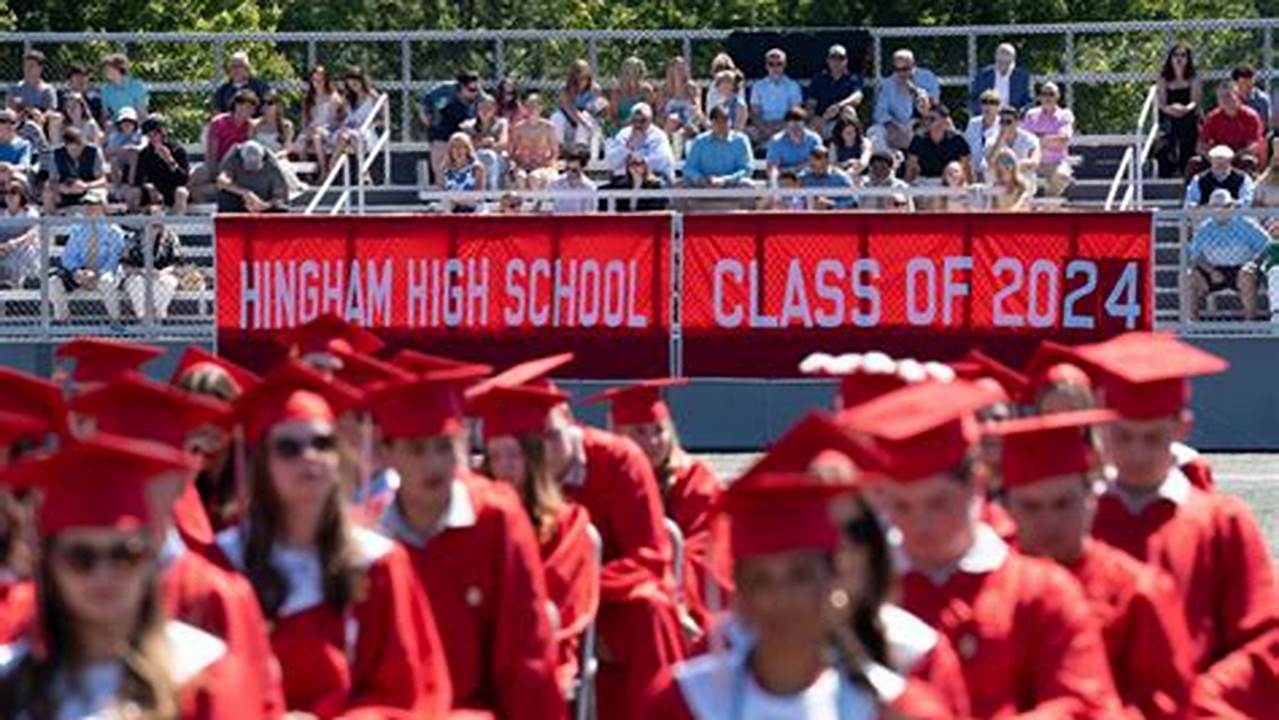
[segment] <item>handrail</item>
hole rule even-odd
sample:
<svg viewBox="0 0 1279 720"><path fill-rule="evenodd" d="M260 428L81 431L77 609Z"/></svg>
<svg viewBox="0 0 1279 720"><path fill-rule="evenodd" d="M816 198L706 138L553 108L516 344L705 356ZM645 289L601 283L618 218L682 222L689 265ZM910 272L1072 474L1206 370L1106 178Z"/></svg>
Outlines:
<svg viewBox="0 0 1279 720"><path fill-rule="evenodd" d="M1119 202L1118 209L1123 210L1131 209L1135 201L1138 206L1142 205L1143 191L1141 185L1143 181L1143 167L1148 161L1158 134L1157 109L1157 85L1152 84L1148 89L1137 121L1133 145L1127 148L1110 186L1105 205L1106 210L1115 209L1115 199L1124 180L1125 176L1129 176L1129 182ZM1142 130L1151 118L1155 118L1149 132Z"/></svg>
<svg viewBox="0 0 1279 720"><path fill-rule="evenodd" d="M355 179L360 212L364 213L364 175L371 166L371 161L388 145L390 132L388 93L382 93L377 96L373 109L355 130L357 140L355 149L357 175ZM340 207L349 206L349 196L351 191L349 151L344 153L334 164L325 180L305 209L304 214L313 214L334 183L340 171L345 171L347 178L344 189L328 214L337 214ZM382 122L383 128L368 155L366 164L364 138L367 133L378 121ZM387 159L389 164L389 153Z"/></svg>
<svg viewBox="0 0 1279 720"><path fill-rule="evenodd" d="M1110 186L1104 206L1104 209L1108 211L1114 209L1114 202L1123 178L1127 174L1129 166L1133 160L1134 151L1132 147L1128 147L1125 151L1121 161L1117 169Z"/></svg>
<svg viewBox="0 0 1279 720"><path fill-rule="evenodd" d="M303 214L309 215L313 214L321 201L331 188L337 177L339 171L346 167L348 160L348 155L344 153L332 165L324 181L317 190L305 209Z"/></svg>

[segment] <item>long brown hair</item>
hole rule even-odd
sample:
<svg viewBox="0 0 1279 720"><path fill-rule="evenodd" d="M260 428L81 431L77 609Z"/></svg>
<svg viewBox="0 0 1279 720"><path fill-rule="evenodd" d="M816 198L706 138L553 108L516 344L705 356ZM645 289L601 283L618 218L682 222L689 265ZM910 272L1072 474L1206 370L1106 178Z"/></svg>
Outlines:
<svg viewBox="0 0 1279 720"><path fill-rule="evenodd" d="M253 587L265 615L275 619L289 592L288 582L270 560L285 509L274 488L268 465L269 451L260 442L258 449L253 453L245 531L243 566L245 575ZM335 484L326 500L316 538L316 545L320 560L323 591L326 602L340 612L357 600L358 573L339 482Z"/></svg>
<svg viewBox="0 0 1279 720"><path fill-rule="evenodd" d="M332 99L335 94L332 81L323 65L312 66L307 78L307 89L304 95L302 105L302 119L304 128L310 124L312 111L319 99L314 88L313 77L318 72L324 75L323 91L324 96Z"/></svg>
<svg viewBox="0 0 1279 720"><path fill-rule="evenodd" d="M53 691L54 679L58 673L82 668L85 664L82 647L76 634L73 621L52 575L50 559L56 540L52 538L44 542L37 573L37 603L47 652L41 656L31 655L0 689L0 716L15 717L21 712L40 720L57 716L58 700ZM159 565L151 562L145 579L146 589L135 626L129 636L128 648L121 659L124 669L119 695L120 702L137 706L141 720L176 720L179 715L177 696L169 671L169 655L164 629L166 619L163 612L158 581Z"/></svg>
<svg viewBox="0 0 1279 720"><path fill-rule="evenodd" d="M196 488L206 512L215 529L226 527L235 519L239 511L235 463L229 457L220 471L201 470L195 480ZM225 370L210 363L202 363L185 372L176 381L175 386L190 393L211 397L229 403L237 399L242 390Z"/></svg>
<svg viewBox="0 0 1279 720"><path fill-rule="evenodd" d="M880 609L890 600L895 588L895 578L889 545L882 527L865 499L859 496L851 501L850 513L841 525L842 535L847 542L864 552L866 560L864 568L866 573L859 596L852 610L848 628L872 661L892 667L885 629L880 618Z"/></svg>
<svg viewBox="0 0 1279 720"><path fill-rule="evenodd" d="M539 435L524 435L516 437L525 460L525 475L521 498L540 541L544 541L554 533L556 516L561 512L565 502L558 483L548 467L544 442ZM486 452L480 469L487 477L492 477L491 465Z"/></svg>

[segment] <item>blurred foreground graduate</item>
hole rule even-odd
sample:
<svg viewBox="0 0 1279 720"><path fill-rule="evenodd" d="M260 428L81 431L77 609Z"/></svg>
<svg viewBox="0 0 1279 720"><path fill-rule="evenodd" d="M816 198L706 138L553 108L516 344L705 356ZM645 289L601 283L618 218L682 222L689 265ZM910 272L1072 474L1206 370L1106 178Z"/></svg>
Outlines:
<svg viewBox="0 0 1279 720"><path fill-rule="evenodd" d="M286 363L239 399L234 407L252 455L247 514L241 524L217 534L218 546L232 566L249 579L266 616L274 623L270 641L282 667L285 698L289 710L310 713L319 718L382 717L393 709L425 717L444 717L452 701L446 660L433 617L405 551L389 539L348 523L340 490L335 421L340 410L358 405L362 398L355 391L295 363Z"/></svg>
<svg viewBox="0 0 1279 720"><path fill-rule="evenodd" d="M470 473L463 396L464 384L487 373L487 367L438 371L410 381L388 383L372 390L366 404L380 432L385 459L399 476L399 489L380 517L379 529L404 545L436 618L448 660L456 708L479 711L502 720L560 720L566 712L563 694L555 678L556 650L550 624L549 603L534 530L513 488Z"/></svg>
<svg viewBox="0 0 1279 720"><path fill-rule="evenodd" d="M1082 410L1022 419L998 425L993 431L1002 439L1004 498L1019 528L1018 547L1025 554L1053 559L1074 574L1083 588L1102 631L1112 672L1121 699L1134 718L1177 718L1186 716L1192 679L1189 637L1176 585L1166 573L1088 535L1096 508L1094 483L1101 473L1101 464L1090 430L1116 419L1113 411Z"/></svg>
<svg viewBox="0 0 1279 720"><path fill-rule="evenodd" d="M1187 436L1193 418L1188 409L1190 378L1224 371L1226 361L1168 336L1151 333L1130 333L1100 344L1078 347L1075 354L1101 375L1103 403L1120 417L1103 429L1104 449L1115 474L1099 502L1092 533L1099 539L1168 572L1178 586L1190 634L1192 664L1197 677L1192 693L1195 704L1210 707L1209 716L1228 717L1225 707L1244 717L1271 715L1279 704L1279 596L1265 540L1254 516L1243 501L1231 495L1197 489L1178 465L1173 443Z"/></svg>
<svg viewBox="0 0 1279 720"><path fill-rule="evenodd" d="M234 720L263 717L263 700L241 685L245 670L223 641L190 625L166 619L156 559L160 550L151 531L150 483L167 475L192 473L195 465L186 453L152 443L103 435L71 445L46 459L17 464L6 473L3 482L22 487L35 487L41 498L38 527L41 544L37 571L38 627L34 634L0 650L0 716L18 719L112 717L181 718L185 720Z"/></svg>
<svg viewBox="0 0 1279 720"><path fill-rule="evenodd" d="M1093 718L1112 717L1121 712L1100 634L1079 585L1067 571L1050 562L1020 555L977 517L979 462L976 412L1000 396L987 387L964 381L949 383L925 383L904 388L843 413L837 418L844 428L871 438L884 457L885 505L894 527L903 607L946 634L963 661L972 714L977 717Z"/></svg>

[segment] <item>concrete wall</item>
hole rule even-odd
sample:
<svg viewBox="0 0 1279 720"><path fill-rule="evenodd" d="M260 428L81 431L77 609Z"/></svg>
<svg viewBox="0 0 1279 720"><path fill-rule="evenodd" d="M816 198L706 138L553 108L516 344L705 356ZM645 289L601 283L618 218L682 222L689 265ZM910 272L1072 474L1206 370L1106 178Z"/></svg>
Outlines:
<svg viewBox="0 0 1279 720"><path fill-rule="evenodd" d="M830 383L799 380L764 381L707 379L668 391L685 445L694 450L750 450L760 448L811 408L826 407L833 390ZM1233 370L1223 375L1195 381L1193 405L1198 422L1190 442L1202 450L1279 451L1279 339L1249 338L1194 339L1195 344L1229 359ZM52 346L0 343L0 363L47 376L52 368ZM173 345L168 356L160 358L146 368L149 374L167 379L183 346ZM564 382L564 387L580 399L609 384L596 382ZM578 416L594 424L604 422L603 406L577 406Z"/></svg>

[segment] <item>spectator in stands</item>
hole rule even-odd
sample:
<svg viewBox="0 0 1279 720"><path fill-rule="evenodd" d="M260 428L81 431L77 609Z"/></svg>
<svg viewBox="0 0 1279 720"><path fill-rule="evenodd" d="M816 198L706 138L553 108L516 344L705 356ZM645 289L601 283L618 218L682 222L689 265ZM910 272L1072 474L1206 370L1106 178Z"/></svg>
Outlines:
<svg viewBox="0 0 1279 720"><path fill-rule="evenodd" d="M1045 82L1041 87L1039 94L1040 104L1028 111L1021 122L1021 128L1035 135L1040 144L1040 162L1037 170L1039 177L1045 181L1045 190L1049 196L1061 196L1073 179L1073 172L1068 153L1069 145L1073 137L1075 119L1072 111L1060 106L1060 91L1055 83Z"/></svg>
<svg viewBox="0 0 1279 720"><path fill-rule="evenodd" d="M231 112L216 116L208 126L206 133L205 162L215 168L232 148L249 139L253 124L253 115L259 104L258 98L252 91L244 90L236 95Z"/></svg>
<svg viewBox="0 0 1279 720"><path fill-rule="evenodd" d="M293 145L295 132L293 123L286 115L283 102L275 90L269 88L259 107L260 116L253 124L250 136L270 152L283 160L287 159L290 149Z"/></svg>
<svg viewBox="0 0 1279 720"><path fill-rule="evenodd" d="M733 59L728 53L720 52L713 57L710 64L709 72L709 76L713 78L723 71L735 71L740 72Z"/></svg>
<svg viewBox="0 0 1279 720"><path fill-rule="evenodd" d="M777 178L776 189L767 196L759 201L759 209L778 211L797 211L806 210L808 206L806 197L786 192L800 189L801 187L798 173L793 170L784 170L779 173Z"/></svg>
<svg viewBox="0 0 1279 720"><path fill-rule="evenodd" d="M14 167L18 172L27 173L33 166L32 149L30 143L16 134L18 116L12 109L4 108L0 110L0 162L7 163Z"/></svg>
<svg viewBox="0 0 1279 720"><path fill-rule="evenodd" d="M1250 176L1234 166L1235 152L1225 145L1218 145L1208 152L1210 167L1193 177L1187 187L1185 194L1185 206L1189 208L1205 204L1215 190L1224 189L1229 193L1236 206L1245 207L1252 207L1255 187Z"/></svg>
<svg viewBox="0 0 1279 720"><path fill-rule="evenodd" d="M30 192L32 187L31 180L26 173L21 171L13 164L6 162L0 161L0 187L7 188L10 182L15 181L21 182L28 191L28 197L31 198Z"/></svg>
<svg viewBox="0 0 1279 720"><path fill-rule="evenodd" d="M831 151L823 145L817 145L810 153L808 167L798 174L799 185L804 188L854 188L854 183L847 173L831 164ZM807 198L809 209L826 210L836 208L842 209L856 207L855 197L847 196L830 198L822 196Z"/></svg>
<svg viewBox="0 0 1279 720"><path fill-rule="evenodd" d="M987 132L985 140L986 164L989 172L990 162L994 155L1004 149L1011 149L1019 164L1019 171L1034 190L1033 177L1040 164L1041 153L1038 138L1020 126L1019 114L1014 108L1002 107L999 111L999 121L997 127Z"/></svg>
<svg viewBox="0 0 1279 720"><path fill-rule="evenodd" d="M511 159L513 166L513 178L517 187L529 189L543 189L556 175L556 163L559 153L559 135L553 123L542 116L543 102L539 93L530 93L523 102L527 109L527 117L513 126L511 130Z"/></svg>
<svg viewBox="0 0 1279 720"><path fill-rule="evenodd" d="M982 92L979 98L980 114L970 117L964 135L970 149L970 162L972 177L979 181L986 176L986 140L988 136L993 138L998 132L999 112L1002 103L995 90L991 89Z"/></svg>
<svg viewBox="0 0 1279 720"><path fill-rule="evenodd" d="M861 208L879 210L914 210L913 197L909 194L910 186L895 175L895 158L893 152L885 148L877 148L872 153L867 177L862 187L868 189L882 191L889 190L902 192L889 195L875 195L862 197L859 202Z"/></svg>
<svg viewBox="0 0 1279 720"><path fill-rule="evenodd" d="M723 70L713 78L712 86L707 90L707 106L708 120L710 111L717 107L721 108L727 115L730 127L737 131L745 131L749 117L749 109L741 94L742 76L737 70Z"/></svg>
<svg viewBox="0 0 1279 720"><path fill-rule="evenodd" d="M652 106L660 106L653 84L647 80L648 69L643 60L635 56L629 56L623 60L619 68L617 83L611 92L608 113L611 126L619 127L628 121L632 108L639 103L646 103Z"/></svg>
<svg viewBox="0 0 1279 720"><path fill-rule="evenodd" d="M317 175L321 178L327 176L328 154L336 142L336 134L342 125L346 111L344 96L336 90L323 65L318 65L312 68L302 106L301 131L298 135L296 152L299 159L314 157L318 167Z"/></svg>
<svg viewBox="0 0 1279 720"><path fill-rule="evenodd" d="M1251 207L1260 208L1272 208L1279 207L1279 138L1270 138L1270 144L1269 163L1266 169L1256 181ZM1274 228L1274 219L1266 223L1268 227ZM1275 307L1274 311L1279 312L1279 307Z"/></svg>
<svg viewBox="0 0 1279 720"><path fill-rule="evenodd" d="M1269 127L1272 117L1271 100L1269 94L1256 85L1256 71L1252 65L1246 63L1235 66L1231 73L1231 79L1235 82L1240 98L1244 104L1254 110L1262 121L1263 125Z"/></svg>
<svg viewBox="0 0 1279 720"><path fill-rule="evenodd" d="M855 109L861 105L863 80L860 74L851 71L846 48L838 43L828 49L826 67L812 79L807 89L806 108L813 120L813 127L824 135L828 134L845 108Z"/></svg>
<svg viewBox="0 0 1279 720"><path fill-rule="evenodd" d="M562 164L562 171L556 179L549 183L549 190L554 193L553 204L553 212L559 214L569 214L592 213L596 211L597 203L595 192L596 184L584 174L586 166L589 161L589 149L581 146L571 148L564 153Z"/></svg>
<svg viewBox="0 0 1279 720"><path fill-rule="evenodd" d="M1199 134L1200 109L1202 105L1202 90L1197 75L1192 48L1182 40L1173 45L1168 52L1157 82L1160 130L1161 138L1159 147L1156 153L1161 177L1184 177L1188 164L1196 154Z"/></svg>
<svg viewBox="0 0 1279 720"><path fill-rule="evenodd" d="M623 128L608 143L605 154L605 160L613 177L626 176L628 158L635 153L644 155L651 171L669 183L674 181L675 161L669 138L665 132L654 125L652 108L645 103L638 103L632 109L628 127Z"/></svg>
<svg viewBox="0 0 1279 720"><path fill-rule="evenodd" d="M0 288L8 289L21 288L27 278L35 277L39 273L40 259L39 234L38 228L34 226L29 227L11 226L0 226ZM5 202L0 218L11 221L19 219L34 220L40 217L37 209L30 204L27 186L19 180L11 179L5 186Z"/></svg>
<svg viewBox="0 0 1279 720"><path fill-rule="evenodd" d="M693 80L688 60L681 56L674 56L668 63L663 84L659 91L658 101L664 128L673 141L681 150L678 154L683 155L682 149L686 141L696 136L704 126L706 121L702 108L702 92L700 86Z"/></svg>
<svg viewBox="0 0 1279 720"><path fill-rule="evenodd" d="M184 146L168 138L168 122L164 115L152 114L142 124L142 131L146 139L146 145L138 155L135 189L129 200L130 210L136 210L143 206L159 206L170 208L177 214L186 214L190 195L187 185L190 179L190 170Z"/></svg>
<svg viewBox="0 0 1279 720"><path fill-rule="evenodd" d="M938 187L942 184L942 178L945 167L952 162L959 162L967 168L971 153L967 141L954 129L948 108L943 104L935 102L923 120L921 129L912 140L907 150L904 180L917 186Z"/></svg>
<svg viewBox="0 0 1279 720"><path fill-rule="evenodd" d="M499 82L494 94L498 105L498 113L512 128L517 123L523 120L528 116L528 112L520 98L519 83L515 77L508 75Z"/></svg>
<svg viewBox="0 0 1279 720"><path fill-rule="evenodd" d="M940 101L940 85L935 75L929 70L917 67L913 53L908 48L895 51L892 59L893 75L883 79L877 89L873 120L874 125L868 133L876 144L903 151L908 147L914 136L917 99L922 94L935 101Z"/></svg>
<svg viewBox="0 0 1279 720"><path fill-rule="evenodd" d="M342 129L338 135L333 154L335 157L354 150L358 143L362 143L368 148L376 142L378 132L376 120L371 121L381 94L374 86L364 69L358 66L351 66L345 71L343 79L347 111ZM370 121L367 128L361 129L367 121Z"/></svg>
<svg viewBox="0 0 1279 720"><path fill-rule="evenodd" d="M595 81L589 64L583 60L577 60L571 66L560 96L557 110L551 120L556 123L562 145L584 144L593 151L601 137L603 123L609 104L600 87Z"/></svg>
<svg viewBox="0 0 1279 720"><path fill-rule="evenodd" d="M813 148L822 145L821 136L806 127L807 114L802 107L796 106L786 111L784 128L776 133L768 143L766 157L767 170L770 181L774 181L778 172L782 170L791 170L798 173L808 162L809 156Z"/></svg>
<svg viewBox="0 0 1279 720"><path fill-rule="evenodd" d="M728 71L735 80L735 91L745 105L746 100L745 83L745 77L735 64L731 56L726 53L720 52L711 61L708 77L712 78L712 85L707 87L705 100L703 104L708 114L712 103L711 93L722 74ZM739 127L735 124L735 129L743 130L745 126L743 119L743 125Z"/></svg>
<svg viewBox="0 0 1279 720"><path fill-rule="evenodd" d="M477 101L476 116L462 123L462 131L468 134L476 148L476 155L485 168L485 189L494 190L502 188L508 172L508 153L510 145L510 131L508 119L499 114L499 105L493 96L482 93Z"/></svg>
<svg viewBox="0 0 1279 720"><path fill-rule="evenodd" d="M870 141L865 135L855 108L845 107L840 113L832 128L828 143L831 149L831 162L855 179L863 173L868 166L872 149Z"/></svg>
<svg viewBox="0 0 1279 720"><path fill-rule="evenodd" d="M982 95L988 90L994 91L1001 104L1022 111L1032 102L1030 74L1016 65L1016 49L1011 43L1002 43L996 49L993 64L981 69L973 79L970 90L969 108L972 115L976 115L981 109Z"/></svg>
<svg viewBox="0 0 1279 720"><path fill-rule="evenodd" d="M10 97L10 108L14 110L18 118L16 133L30 144L32 153L33 165L39 164L43 155L49 146L48 137L45 133L45 127L43 115L37 110L31 108L27 108L20 97Z"/></svg>
<svg viewBox="0 0 1279 720"><path fill-rule="evenodd" d="M627 173L623 176L616 176L602 189L607 190L625 190L654 191L664 189L667 185L662 178L652 172L646 157L641 153L634 153L627 159ZM665 210L670 203L666 197L631 197L615 199L613 206L617 212L644 212ZM608 200L602 199L599 204L600 211L608 211Z"/></svg>
<svg viewBox="0 0 1279 720"><path fill-rule="evenodd" d="M56 209L79 205L86 201L87 193L91 190L99 189L106 193L108 182L104 169L103 154L99 147L85 144L78 130L68 127L63 134L63 146L54 151L50 178L46 184L43 198L46 214L53 213Z"/></svg>
<svg viewBox="0 0 1279 720"><path fill-rule="evenodd" d="M1185 285L1188 292L1185 301L1190 320L1198 321L1200 314L1199 305L1208 294L1224 290L1237 290L1243 307L1245 319L1254 320L1257 314L1257 263L1270 246L1270 236L1255 219L1233 211L1235 202L1227 189L1217 188L1209 196L1209 206L1214 209L1213 217L1199 226L1186 252L1190 265Z"/></svg>
<svg viewBox="0 0 1279 720"><path fill-rule="evenodd" d="M54 321L64 322L70 318L69 295L81 290L98 290L113 326L119 323L118 275L121 258L126 246L125 234L121 228L108 222L105 216L108 198L105 188L95 187L84 192L85 221L72 227L56 267L49 278L48 293Z"/></svg>
<svg viewBox="0 0 1279 720"><path fill-rule="evenodd" d="M954 192L938 199L936 206L937 210L948 211L966 210L970 208L969 196L968 192L970 187L968 169L961 163L956 161L948 164L943 171L942 187Z"/></svg>
<svg viewBox="0 0 1279 720"><path fill-rule="evenodd" d="M146 316L147 284L150 280L151 313L154 319L162 321L168 317L169 308L179 286L178 266L181 262L181 247L179 238L172 228L161 222L150 222L130 237L121 260L121 270L124 277L122 286L136 316L142 318ZM153 215L163 214L163 207L154 204L147 209ZM150 245L151 264L147 263L147 241Z"/></svg>
<svg viewBox="0 0 1279 720"><path fill-rule="evenodd" d="M9 89L10 97L20 97L27 108L34 108L43 113L56 112L58 108L57 94L53 86L44 80L43 75L46 59L44 53L36 49L29 49L23 55L23 79Z"/></svg>
<svg viewBox="0 0 1279 720"><path fill-rule="evenodd" d="M137 114L133 107L125 107L120 110L115 119L103 150L104 158L110 167L109 184L114 192L125 186L133 184L138 154L144 143Z"/></svg>
<svg viewBox="0 0 1279 720"><path fill-rule="evenodd" d="M466 132L458 131L449 138L446 157L441 169L442 189L447 192L456 193L483 191L486 187L486 169L479 160L470 136ZM460 213L474 213L478 206L474 201L448 201L449 212Z"/></svg>
<svg viewBox="0 0 1279 720"><path fill-rule="evenodd" d="M64 95L60 113L50 114L49 119L49 137L60 137L65 127L76 127L87 144L100 145L104 139L102 128L95 118L87 101L81 93L74 91L69 91Z"/></svg>
<svg viewBox="0 0 1279 720"><path fill-rule="evenodd" d="M1238 87L1234 81L1224 81L1217 87L1217 107L1208 113L1199 135L1199 146L1200 158L1205 157L1210 149L1219 145L1225 145L1234 151L1234 161L1237 166L1250 173L1255 171L1265 162L1264 123L1253 109L1243 104ZM1197 163L1191 172L1198 171L1203 166L1201 161Z"/></svg>
<svg viewBox="0 0 1279 720"><path fill-rule="evenodd" d="M786 75L787 55L782 49L772 48L764 55L767 75L750 86L750 115L751 133L756 144L768 143L782 128L791 109L803 105L803 94L799 84Z"/></svg>
<svg viewBox="0 0 1279 720"><path fill-rule="evenodd" d="M108 119L113 118L125 107L132 107L139 116L145 116L148 110L149 94L146 86L129 72L130 67L128 58L122 54L107 55L102 62L103 75L106 81L101 88L103 112Z"/></svg>
<svg viewBox="0 0 1279 720"><path fill-rule="evenodd" d="M481 91L478 73L469 70L459 73L453 82L442 83L423 96L419 116L422 123L428 130L433 185L442 188L445 167L448 163L452 137L460 130L463 123L475 116L476 102Z"/></svg>
<svg viewBox="0 0 1279 720"><path fill-rule="evenodd" d="M289 183L278 159L255 141L249 140L237 146L222 159L216 182L218 189L218 211L223 212L262 213L287 211Z"/></svg>
<svg viewBox="0 0 1279 720"><path fill-rule="evenodd" d="M268 83L254 74L248 54L243 51L235 51L228 57L225 68L228 78L216 91L213 104L215 113L231 113L237 94L243 90L250 90L260 102L264 102L270 89ZM260 107L255 109L255 118L260 111Z"/></svg>
<svg viewBox="0 0 1279 720"><path fill-rule="evenodd" d="M66 88L63 92L63 102L59 105L65 115L66 109L66 98L69 93L79 93L87 104L90 116L101 126L105 125L107 121L100 92L91 82L89 68L83 63L75 62L70 64Z"/></svg>
<svg viewBox="0 0 1279 720"><path fill-rule="evenodd" d="M988 195L990 209L998 211L1021 211L1029 209L1034 193L1034 187L1027 177L1023 165L1015 151L1011 147L1003 146L997 148L989 159L990 176Z"/></svg>
<svg viewBox="0 0 1279 720"><path fill-rule="evenodd" d="M683 169L684 185L697 188L716 188L749 187L753 170L753 158L749 139L745 134L731 127L728 114L723 107L713 106L709 112L710 130L704 132L691 143Z"/></svg>

